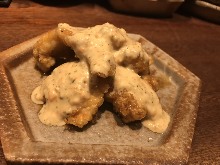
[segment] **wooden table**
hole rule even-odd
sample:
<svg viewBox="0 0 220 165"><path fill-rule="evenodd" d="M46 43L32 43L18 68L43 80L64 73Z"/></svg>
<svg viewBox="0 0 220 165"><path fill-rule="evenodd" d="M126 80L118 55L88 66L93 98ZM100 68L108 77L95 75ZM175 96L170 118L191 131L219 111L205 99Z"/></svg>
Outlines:
<svg viewBox="0 0 220 165"><path fill-rule="evenodd" d="M37 0L33 1L23 0L14 0L9 8L0 8L0 52L12 46L34 37L55 27L60 22L66 22L74 26L78 26L85 27L108 22L112 23L117 26L124 28L128 32L141 34L181 63L187 68L200 77L203 83L198 114L192 146L189 159L189 164L220 164L220 26L215 24L206 22L192 17L187 17L176 13L173 18L163 19L157 19L127 15L116 13L103 6L102 2L98 4L87 1L82 2L74 0L63 0L63 4L58 4L61 0L57 0L51 4L52 0ZM0 164L6 164L1 147L0 149Z"/></svg>

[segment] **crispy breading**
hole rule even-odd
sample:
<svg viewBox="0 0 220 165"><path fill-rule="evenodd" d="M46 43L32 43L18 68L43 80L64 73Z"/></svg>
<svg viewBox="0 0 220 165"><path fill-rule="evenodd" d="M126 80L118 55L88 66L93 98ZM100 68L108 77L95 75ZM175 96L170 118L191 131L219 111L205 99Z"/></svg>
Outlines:
<svg viewBox="0 0 220 165"><path fill-rule="evenodd" d="M104 98L113 104L116 111L121 117L124 122L127 123L144 119L146 127L156 132L162 132L158 129L154 129L156 120L164 119L161 117L165 116L165 124L169 123L168 115L164 112L159 102L159 98L155 92L162 83L150 75L150 71L149 67L152 59L147 53L143 47L142 43L132 39L127 34L124 29L120 29L108 23L85 29L74 28L64 23L60 23L56 29L45 34L34 46L33 54L41 70L48 71L55 63L61 59L71 59L78 58L78 62L67 63L55 69L52 74L45 79L42 86L38 87L32 95L32 100L38 104L44 104L39 114L39 118L44 124L51 125L60 125L71 124L81 128L89 122L97 112L99 107L103 104Z"/></svg>
<svg viewBox="0 0 220 165"><path fill-rule="evenodd" d="M159 99L151 86L148 81L144 80L137 74L132 70L131 69L118 66L116 69L116 71L111 88L111 91L105 95L109 102L110 100L114 106L115 110L119 113L123 120L126 123L138 120L142 120L146 117L153 117L157 116L163 111L159 103Z"/></svg>
<svg viewBox="0 0 220 165"><path fill-rule="evenodd" d="M138 74L145 74L149 73L149 67L151 59L151 58L147 53L142 47L141 43L138 42L127 37L126 44L114 54L115 59L118 65L128 68L132 69L134 71Z"/></svg>
<svg viewBox="0 0 220 165"><path fill-rule="evenodd" d="M146 115L146 111L141 107L138 104L133 95L126 90L122 90L124 91L117 91L108 93L106 96L110 102L112 102L113 105L115 109L119 114L122 118L122 120L126 123L134 121L143 119Z"/></svg>
<svg viewBox="0 0 220 165"><path fill-rule="evenodd" d="M38 67L44 72L46 72L53 66L54 66L57 60L64 60L69 61L74 58L74 52L61 41L57 34L57 29L50 31L43 35L36 43L33 48L33 54L35 59L36 59Z"/></svg>
<svg viewBox="0 0 220 165"><path fill-rule="evenodd" d="M69 115L65 120L66 123L74 125L80 128L81 128L94 118L93 117L97 112L99 107L103 104L104 100L104 93L106 93L108 91L109 87L108 80L106 79L98 78L98 80L96 80L96 85L91 86L91 95L89 99L85 102L83 104L78 110L77 112Z"/></svg>
<svg viewBox="0 0 220 165"><path fill-rule="evenodd" d="M42 108L39 113L39 118L42 123L49 125L55 125L60 126L65 124L65 122L80 127L82 127L90 121L95 113L98 111L99 106L101 106L104 100L104 95L108 90L109 86L106 79L104 79L94 76L90 76L87 64L84 62L70 62L61 65L55 69L53 71L51 75L44 79L43 83L34 90L31 96L32 100L37 104L44 104Z"/></svg>
<svg viewBox="0 0 220 165"><path fill-rule="evenodd" d="M92 95L85 103L84 107L80 108L79 108L77 112L69 115L70 116L66 118L65 121L67 124L71 124L81 128L85 125L90 121L92 120L94 115L95 115L98 110L98 109L102 104L104 100L103 97L103 95L100 95L99 97Z"/></svg>

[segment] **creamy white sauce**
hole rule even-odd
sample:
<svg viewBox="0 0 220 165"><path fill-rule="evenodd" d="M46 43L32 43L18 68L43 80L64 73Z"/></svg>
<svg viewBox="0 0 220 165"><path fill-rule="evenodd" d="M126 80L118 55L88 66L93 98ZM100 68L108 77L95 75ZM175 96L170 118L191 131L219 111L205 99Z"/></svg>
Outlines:
<svg viewBox="0 0 220 165"><path fill-rule="evenodd" d="M69 62L71 63L66 63L58 67L53 71L51 75L46 78L41 85L34 90L31 96L33 102L37 104L44 104L42 108L39 113L39 118L42 123L49 125L55 125L60 126L65 124L64 120L68 115L76 113L77 111L90 96L90 76L88 70L87 64L84 62Z"/></svg>
<svg viewBox="0 0 220 165"><path fill-rule="evenodd" d="M75 32L71 33L70 31L67 35L66 31L68 31L72 28L67 24L58 24L58 33L64 42L74 50L77 56L81 59L85 59L89 64L91 73L96 74L102 77L114 76L115 68L117 64L134 69L132 64L137 58L141 58L147 64L149 61L149 57L142 47L140 43L133 40L129 38L125 30L118 28L111 24L105 23L105 24L96 26Z"/></svg>
<svg viewBox="0 0 220 165"><path fill-rule="evenodd" d="M57 32L59 37L66 45L71 47L80 59L80 63L72 62L64 64L56 68L51 75L46 78L41 85L34 90L31 96L32 101L37 104L43 104L43 106L39 113L39 118L41 122L47 125L53 125L60 126L65 124L65 119L71 114L77 113L78 109L91 97L90 88L91 78L94 74L105 78L110 76L114 77L114 91L122 91L125 89L134 96L140 107L147 111L147 116L142 122L144 126L155 132L160 133L164 132L169 124L170 118L169 116L162 108L157 95L152 88L146 81L142 80L135 69L134 61L141 58L145 63L149 63L149 57L142 47L140 43L134 41L128 37L124 29L120 29L108 23L78 31L67 24L59 24Z"/></svg>
<svg viewBox="0 0 220 165"><path fill-rule="evenodd" d="M134 67L135 63L134 61L141 59L142 59L142 62L146 64L146 69L148 66L150 61L150 57L149 56L142 47L141 43L138 42L131 39L127 36L126 31L124 35L123 33L124 37L125 35L126 41L123 45L119 50L114 52L114 58L117 64L120 65L125 66L123 67L129 68L137 72Z"/></svg>
<svg viewBox="0 0 220 165"><path fill-rule="evenodd" d="M114 91L122 91L125 89L134 96L135 100L137 100L139 106L145 110L146 110L147 114L147 116L143 122L142 121L143 125L150 129L150 130L154 132L161 133L165 131L169 123L170 119L169 115L164 111L163 110L159 101L159 99L157 95L153 89L152 89L151 85L147 83L147 82L140 78L140 76L133 71L133 70L119 66L116 68L116 72L114 80Z"/></svg>
<svg viewBox="0 0 220 165"><path fill-rule="evenodd" d="M113 48L112 49L113 44L112 46L111 38L117 37L113 35L115 34L119 34L114 31L118 29L117 28L113 28L113 26L109 24L105 26L98 25L94 27L85 29L71 35L66 35L65 31L67 30L65 29L70 29L68 24L59 24L58 28L60 37L65 41L65 43L73 49L78 57L82 60L83 60L87 61L90 67L90 70L92 74L96 74L102 77L114 76L114 73L116 65L114 59L114 58L111 53Z"/></svg>

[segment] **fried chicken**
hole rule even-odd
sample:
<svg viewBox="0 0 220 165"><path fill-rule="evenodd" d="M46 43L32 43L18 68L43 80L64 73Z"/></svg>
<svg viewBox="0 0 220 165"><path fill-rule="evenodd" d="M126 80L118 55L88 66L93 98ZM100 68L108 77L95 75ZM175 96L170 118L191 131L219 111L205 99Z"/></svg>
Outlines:
<svg viewBox="0 0 220 165"><path fill-rule="evenodd" d="M116 73L114 79L113 87L112 91L107 94L106 95L107 99L111 101L113 104L116 110L120 115L122 117L123 121L127 123L130 122L143 119L146 117L153 118L158 115L160 115L163 111L161 106L160 105L158 97L152 88L151 85L144 80L132 70L124 67L118 66L116 69Z"/></svg>
<svg viewBox="0 0 220 165"><path fill-rule="evenodd" d="M73 50L77 57L81 60L86 60L89 65L91 73L99 76L105 78L110 76L114 76L116 65L121 65L133 69L137 73L148 72L148 68L149 64L150 56L145 52L140 43L129 38L124 29L120 29L111 24L107 23L102 25L98 25L90 28L85 29L81 29L72 27L65 23L60 23L56 29L45 34L34 46L33 53L38 65L41 70L46 71L56 63L57 59L74 57Z"/></svg>
<svg viewBox="0 0 220 165"><path fill-rule="evenodd" d="M91 73L99 75L101 77L105 77L114 76L116 64L133 69L137 73L146 72L150 71L148 69L150 57L145 51L142 47L140 43L129 38L125 30L124 29L120 29L111 24L107 23L102 25L98 25L94 27L88 28L81 31L75 32L75 31L71 33L71 27L67 24L58 24L58 30L59 28L58 34L65 44L69 46L75 51L77 56L81 59L86 59L90 67ZM70 31L67 34L66 31Z"/></svg>
<svg viewBox="0 0 220 165"><path fill-rule="evenodd" d="M36 59L38 67L44 72L47 72L51 67L55 65L56 61L63 60L70 61L70 59L74 59L74 52L70 49L72 48L67 47L60 39L57 34L57 29L55 29L43 35L37 42L34 46L33 51L34 58Z"/></svg>
<svg viewBox="0 0 220 165"><path fill-rule="evenodd" d="M106 99L112 103L113 103L115 110L119 113L122 118L122 120L126 123L128 123L134 121L143 119L146 115L146 111L138 104L137 100L135 100L134 95L130 93L125 89L121 91L116 91L106 94Z"/></svg>
<svg viewBox="0 0 220 165"><path fill-rule="evenodd" d="M74 50L77 56L80 60L86 60L89 65L91 73L99 76L105 78L111 76L113 76L115 72L116 62L115 64L114 58L111 52L112 46L111 39L113 36L115 32L113 31L114 29L110 26L114 26L109 24L105 26L100 25L82 30L76 33L65 33L66 29L70 29L71 27L67 24L59 24L58 26L59 32L58 32L61 39L69 46ZM107 28L111 29L113 30L107 30L109 29ZM105 27L108 26L110 27Z"/></svg>
<svg viewBox="0 0 220 165"><path fill-rule="evenodd" d="M103 93L97 93L96 95L94 94L91 95L89 99L85 102L85 106L82 107L76 110L79 110L75 113L70 114L65 120L66 125L67 124L71 124L76 126L80 128L81 128L85 125L90 121L92 120L94 115L97 113L98 109L103 103L104 99L103 98Z"/></svg>
<svg viewBox="0 0 220 165"><path fill-rule="evenodd" d="M149 67L151 58L142 47L141 43L135 41L127 36L126 31L124 35L126 39L126 43L117 51L114 53L114 57L117 64L124 67L129 68L133 70L137 73L139 74L141 73L145 73L145 74L149 73Z"/></svg>
<svg viewBox="0 0 220 165"><path fill-rule="evenodd" d="M59 126L67 123L72 124L79 127L82 127L89 122L97 111L99 106L101 106L104 100L103 97L104 93L107 92L108 84L103 82L96 77L90 77L90 76L87 64L84 62L70 62L62 65L58 67L53 71L51 75L46 78L43 82L41 86L37 87L32 94L32 99L35 103L40 104L44 104L42 108L39 113L39 118L42 123L49 125L55 125Z"/></svg>
<svg viewBox="0 0 220 165"><path fill-rule="evenodd" d="M66 124L71 124L81 128L94 118L93 117L97 112L99 107L103 104L104 100L104 93L108 93L107 92L109 88L109 84L107 79L97 78L96 78L94 82L93 81L91 87L90 85L90 90L91 94L89 99L85 102L85 106L80 108L77 113L73 113L68 116L65 120Z"/></svg>
<svg viewBox="0 0 220 165"><path fill-rule="evenodd" d="M129 38L125 30L118 28L111 24L107 23L85 29L72 27L65 23L60 23L56 29L44 35L34 46L33 53L38 65L41 70L46 71L50 69L59 60L65 58L71 59L77 57L78 61L66 63L58 67L44 80L43 84L35 89L32 94L32 100L37 104L44 104L39 113L39 117L42 123L49 125L58 125L71 124L81 128L91 120L98 110L104 101L103 97L112 103L124 122L126 123L144 119L144 125L151 130L157 132L162 132L166 129L169 122L169 117L160 105L158 96L155 92L158 88L158 81L149 75L149 66L151 62L151 58L146 52L141 43Z"/></svg>

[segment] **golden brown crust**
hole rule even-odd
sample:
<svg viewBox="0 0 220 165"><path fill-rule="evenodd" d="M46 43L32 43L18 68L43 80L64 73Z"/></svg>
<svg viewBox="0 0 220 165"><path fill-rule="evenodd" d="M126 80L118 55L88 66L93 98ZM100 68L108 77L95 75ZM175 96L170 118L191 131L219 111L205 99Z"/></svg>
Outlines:
<svg viewBox="0 0 220 165"><path fill-rule="evenodd" d="M34 58L36 59L38 67L44 72L48 71L51 67L55 65L57 59L68 59L75 58L74 56L74 52L62 42L59 38L57 34L57 29L50 31L44 35L38 40L34 46L33 51Z"/></svg>
<svg viewBox="0 0 220 165"><path fill-rule="evenodd" d="M93 119L93 115L98 111L98 109L102 104L104 100L103 97L100 97L92 96L86 103L85 107L78 109L78 112L69 116L69 117L65 119L65 121L67 124L71 124L81 128L85 125L90 121Z"/></svg>
<svg viewBox="0 0 220 165"><path fill-rule="evenodd" d="M122 118L122 120L126 123L134 121L143 119L146 115L146 111L138 105L137 100L135 100L134 96L130 93L125 90L121 91L117 91L108 93L106 96L107 97L109 101L111 101L115 108L116 112L118 112Z"/></svg>
<svg viewBox="0 0 220 165"><path fill-rule="evenodd" d="M146 81L148 82L146 83L149 83L154 91L158 91L159 89L159 83L158 78L155 77L150 75L144 75L146 76L142 76L142 79Z"/></svg>
<svg viewBox="0 0 220 165"><path fill-rule="evenodd" d="M143 73L148 74L149 72L149 61L144 58L144 57L139 55L136 59L129 59L129 61L127 60L123 61L122 66L126 66L126 67L128 66L135 72L139 74Z"/></svg>
<svg viewBox="0 0 220 165"><path fill-rule="evenodd" d="M35 44L33 53L38 65L42 71L46 71L52 67L61 56L65 57L69 56L68 50L69 50L71 45L67 37L78 31L78 30L66 24L59 24L58 28L45 34L39 41ZM91 97L78 108L76 112L73 113L64 120L68 124L72 124L79 127L82 127L92 120L93 116L98 110L104 100L104 94L108 92L109 84L111 84L113 89L113 82L108 80L115 77L115 71L116 67L115 64L109 61L110 69L106 77L102 72L97 72L97 77L96 81L91 83L92 84L90 88L91 92ZM112 102L117 112L121 115L124 122L130 122L143 119L146 115L146 110L138 104L138 100L136 100L133 94L128 91L129 90L124 89L123 91L117 91L113 90L106 95L108 99ZM141 48L141 44L136 44L136 46L132 46L132 44L128 45L132 50L130 54L128 53L126 57L119 65L132 69L135 73L140 74L149 74L149 68L150 62L147 53ZM147 80L152 86L156 90L156 82L148 78ZM122 42L118 43L115 40L116 45L116 49L123 45L124 39L122 36ZM89 65L91 65L91 61L86 60ZM135 51L138 48L138 52ZM133 56L132 53L136 53ZM92 72L90 67L91 74Z"/></svg>
<svg viewBox="0 0 220 165"><path fill-rule="evenodd" d="M107 92L109 88L108 81L107 79L98 78L94 84L91 88L91 92L92 94L89 100L85 102L81 108L75 113L70 115L69 117L65 119L65 121L67 124L71 124L81 128L94 118L93 117L97 112L99 107L103 104L104 100L103 95Z"/></svg>

